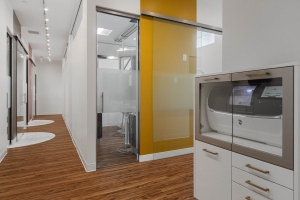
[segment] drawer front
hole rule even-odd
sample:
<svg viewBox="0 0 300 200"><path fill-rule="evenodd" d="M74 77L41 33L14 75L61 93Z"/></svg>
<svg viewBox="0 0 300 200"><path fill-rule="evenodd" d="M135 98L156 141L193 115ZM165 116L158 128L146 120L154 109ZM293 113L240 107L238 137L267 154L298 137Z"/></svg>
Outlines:
<svg viewBox="0 0 300 200"><path fill-rule="evenodd" d="M201 83L219 82L230 81L231 81L231 74L220 74L222 75L218 75L206 76L196 77L196 82Z"/></svg>
<svg viewBox="0 0 300 200"><path fill-rule="evenodd" d="M279 185L277 184L261 178L257 176L251 174L239 169L232 167L232 180L237 183L254 191L268 198L275 200L293 200L293 190L287 188Z"/></svg>
<svg viewBox="0 0 300 200"><path fill-rule="evenodd" d="M195 161L194 170L194 177L195 182L194 193L196 198L200 200L231 200L231 152L215 146L204 143L199 141L195 141L195 148L194 157Z"/></svg>
<svg viewBox="0 0 300 200"><path fill-rule="evenodd" d="M260 177L278 184L288 188L293 189L293 171L280 167L271 164L239 154L235 153L232 153L232 165L235 167Z"/></svg>
<svg viewBox="0 0 300 200"><path fill-rule="evenodd" d="M249 189L238 184L234 182L232 182L232 200L269 200L269 199Z"/></svg>

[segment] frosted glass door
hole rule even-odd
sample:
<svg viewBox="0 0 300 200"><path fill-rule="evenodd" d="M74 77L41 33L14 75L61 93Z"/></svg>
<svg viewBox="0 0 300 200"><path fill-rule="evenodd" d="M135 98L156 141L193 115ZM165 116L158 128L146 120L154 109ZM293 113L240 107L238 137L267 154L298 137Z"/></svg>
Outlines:
<svg viewBox="0 0 300 200"><path fill-rule="evenodd" d="M27 68L27 55L24 50L20 43L18 41L17 46L17 135L17 141L21 136L21 134L25 132L26 127L27 113L26 109L27 97L27 86L26 82Z"/></svg>
<svg viewBox="0 0 300 200"><path fill-rule="evenodd" d="M193 81L196 70L196 44L197 28L195 27L157 18L153 18L153 23L153 153L163 152L188 148L193 147L193 85ZM154 159L157 159L155 154Z"/></svg>
<svg viewBox="0 0 300 200"><path fill-rule="evenodd" d="M103 113L124 112L137 112L137 71L133 70L109 69L101 69L97 68L97 107L98 113Z"/></svg>

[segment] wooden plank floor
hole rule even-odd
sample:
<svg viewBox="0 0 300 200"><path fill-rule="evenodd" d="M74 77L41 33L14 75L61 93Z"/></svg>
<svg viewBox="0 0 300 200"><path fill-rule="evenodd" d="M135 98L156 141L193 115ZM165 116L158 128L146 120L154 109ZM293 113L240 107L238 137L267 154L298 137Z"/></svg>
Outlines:
<svg viewBox="0 0 300 200"><path fill-rule="evenodd" d="M107 126L102 129L103 136L99 145L97 145L97 165L99 168L104 167L130 163L135 162L137 162L137 156L133 153L130 150L127 154L127 151L124 151L125 138L121 136L117 131L121 129L120 128L116 126ZM120 155L120 150L126 152Z"/></svg>
<svg viewBox="0 0 300 200"><path fill-rule="evenodd" d="M102 200L109 199L119 200L136 199L193 199L193 154L160 160L141 163L135 163L99 169L98 172L86 173L83 167L61 116L41 116L36 119L40 119L55 120L54 124L28 128L28 131L40 131L51 132L57 135L55 138L44 143L20 148L10 149L8 154L0 165L0 200L12 200L16 199L20 200L51 199L98 199Z"/></svg>

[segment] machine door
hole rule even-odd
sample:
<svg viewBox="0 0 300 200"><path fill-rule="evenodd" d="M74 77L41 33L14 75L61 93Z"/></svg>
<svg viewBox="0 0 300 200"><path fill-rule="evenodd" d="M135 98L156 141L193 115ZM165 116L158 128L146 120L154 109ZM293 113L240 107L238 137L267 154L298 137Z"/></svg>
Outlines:
<svg viewBox="0 0 300 200"><path fill-rule="evenodd" d="M225 149L231 150L232 138L232 104L229 103L232 93L232 89L231 74L225 74L223 75L211 76L203 77L199 77L195 79L195 95L196 99L195 104L195 138L200 141L215 145Z"/></svg>
<svg viewBox="0 0 300 200"><path fill-rule="evenodd" d="M293 106L294 76L293 67L285 67L283 68L271 69L236 73L232 74L232 95L229 102L232 106L233 138L232 150L238 153L267 162L292 170L293 170L293 126Z"/></svg>

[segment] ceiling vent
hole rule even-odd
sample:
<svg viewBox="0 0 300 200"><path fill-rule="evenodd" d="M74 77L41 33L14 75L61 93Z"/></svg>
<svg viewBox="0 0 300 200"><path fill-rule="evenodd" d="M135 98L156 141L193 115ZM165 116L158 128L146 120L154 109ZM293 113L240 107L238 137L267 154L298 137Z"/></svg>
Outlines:
<svg viewBox="0 0 300 200"><path fill-rule="evenodd" d="M39 35L39 32L35 31L28 30L29 35L30 34L34 34Z"/></svg>
<svg viewBox="0 0 300 200"><path fill-rule="evenodd" d="M123 42L121 41L125 40L131 35L135 32L136 32L138 27L137 24L133 24L122 33L117 37L115 38L115 42Z"/></svg>

